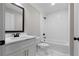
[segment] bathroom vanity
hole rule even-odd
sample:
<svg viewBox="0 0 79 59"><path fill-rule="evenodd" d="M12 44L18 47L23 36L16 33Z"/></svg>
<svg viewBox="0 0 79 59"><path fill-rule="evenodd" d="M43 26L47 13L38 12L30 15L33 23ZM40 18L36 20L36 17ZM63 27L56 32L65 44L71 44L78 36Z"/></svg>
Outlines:
<svg viewBox="0 0 79 59"><path fill-rule="evenodd" d="M8 34L12 34L11 35L14 33L24 33L24 7L18 5L14 3L10 3L4 4L5 3L1 4L0 5L0 56L32 56L36 55L36 37L35 36L23 35L25 34L20 35L19 34L17 35L12 36L14 37L11 36L7 37L4 35Z"/></svg>
<svg viewBox="0 0 79 59"><path fill-rule="evenodd" d="M9 38L6 38L5 41L5 45L0 46L1 50L0 48L0 55L5 56L32 56L36 55L36 42L35 44L36 40L34 36L28 36L26 37L19 37L11 38L13 37Z"/></svg>
<svg viewBox="0 0 79 59"><path fill-rule="evenodd" d="M34 56L36 51L36 42L35 44L36 38L33 36L25 35L23 36L23 34L22 35L22 36L20 36L17 35L13 37L11 36L7 37L3 37L8 33L12 35L14 33L18 33L19 31L19 33L24 33L24 8L16 4L12 3L9 3L5 4L0 4L1 9L0 10L0 15L2 15L0 18L0 19L4 21L0 23L4 23L1 25L0 26L1 26L0 30L5 30L1 32L0 33L1 36L0 37L1 37L0 40L2 40L6 43L1 45L0 46L0 56ZM5 26L4 24L5 22ZM2 27L3 25L3 29Z"/></svg>

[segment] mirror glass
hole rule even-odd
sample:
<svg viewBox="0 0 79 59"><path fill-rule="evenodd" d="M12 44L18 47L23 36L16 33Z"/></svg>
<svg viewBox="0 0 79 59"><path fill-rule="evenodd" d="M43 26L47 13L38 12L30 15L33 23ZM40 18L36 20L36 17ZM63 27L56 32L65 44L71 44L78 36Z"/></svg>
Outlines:
<svg viewBox="0 0 79 59"><path fill-rule="evenodd" d="M23 8L20 7L15 4L5 4L5 8L4 6L5 10L4 8L5 12L5 31L8 32L16 32L19 31L17 32L21 31L19 32L23 31L23 18L24 20L23 15Z"/></svg>

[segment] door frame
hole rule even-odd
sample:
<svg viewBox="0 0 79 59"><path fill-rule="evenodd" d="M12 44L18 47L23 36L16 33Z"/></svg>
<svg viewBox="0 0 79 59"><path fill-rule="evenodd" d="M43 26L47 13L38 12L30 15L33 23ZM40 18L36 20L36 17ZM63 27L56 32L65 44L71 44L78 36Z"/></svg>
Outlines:
<svg viewBox="0 0 79 59"><path fill-rule="evenodd" d="M68 31L69 35L68 33L69 39L69 45L70 49L69 47L70 56L74 56L74 3L70 3L68 7L68 16L69 20L68 18L69 24L68 22L69 26L68 25L69 29L69 33Z"/></svg>

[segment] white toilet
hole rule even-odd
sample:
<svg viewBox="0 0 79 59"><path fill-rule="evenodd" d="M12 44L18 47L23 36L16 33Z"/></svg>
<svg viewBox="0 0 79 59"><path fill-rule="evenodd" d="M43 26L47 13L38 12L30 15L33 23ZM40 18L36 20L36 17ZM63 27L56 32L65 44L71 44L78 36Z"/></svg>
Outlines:
<svg viewBox="0 0 79 59"><path fill-rule="evenodd" d="M48 48L49 46L50 45L44 42L43 43L39 43L38 46L38 47L43 48Z"/></svg>
<svg viewBox="0 0 79 59"><path fill-rule="evenodd" d="M49 47L49 44L45 42L41 43L39 43L38 46L38 51L41 51L39 50L44 51L42 53L43 55L47 55L48 57L49 53L48 51Z"/></svg>
<svg viewBox="0 0 79 59"><path fill-rule="evenodd" d="M37 46L41 48L48 48L49 46L49 44L45 42L44 41L43 39L42 41L40 37L37 37Z"/></svg>
<svg viewBox="0 0 79 59"><path fill-rule="evenodd" d="M42 51L42 55L49 55L48 50L48 48L51 46L46 42L42 40L44 39L38 38L37 39L37 52L38 52L37 55L40 55L40 52L39 51Z"/></svg>

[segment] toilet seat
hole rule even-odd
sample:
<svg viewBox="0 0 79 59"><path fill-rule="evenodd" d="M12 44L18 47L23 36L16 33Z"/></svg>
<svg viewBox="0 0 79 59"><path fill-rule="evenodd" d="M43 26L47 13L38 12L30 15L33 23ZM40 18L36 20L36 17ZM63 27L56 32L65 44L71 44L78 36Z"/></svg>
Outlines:
<svg viewBox="0 0 79 59"><path fill-rule="evenodd" d="M45 43L39 43L38 45L39 47L44 48L49 47L49 44Z"/></svg>

